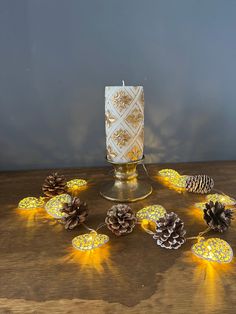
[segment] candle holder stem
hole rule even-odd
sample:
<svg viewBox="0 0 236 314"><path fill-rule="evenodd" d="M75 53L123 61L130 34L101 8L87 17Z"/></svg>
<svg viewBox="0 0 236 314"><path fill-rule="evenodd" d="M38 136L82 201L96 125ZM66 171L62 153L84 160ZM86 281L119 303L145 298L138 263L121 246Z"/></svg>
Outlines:
<svg viewBox="0 0 236 314"><path fill-rule="evenodd" d="M145 198L152 193L152 188L150 184L146 181L138 180L137 165L143 161L144 157L141 160L124 163L117 163L107 160L107 161L113 165L114 169L114 181L112 181L107 184L101 189L100 194L105 198L112 201L123 202L134 202Z"/></svg>

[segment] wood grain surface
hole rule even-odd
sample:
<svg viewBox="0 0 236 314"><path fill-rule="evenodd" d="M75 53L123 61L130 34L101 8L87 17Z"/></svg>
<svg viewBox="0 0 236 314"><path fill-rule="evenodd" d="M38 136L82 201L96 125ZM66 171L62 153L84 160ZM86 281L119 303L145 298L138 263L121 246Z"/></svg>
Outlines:
<svg viewBox="0 0 236 314"><path fill-rule="evenodd" d="M151 236L145 233L138 225L132 234L117 238L105 227L99 231L110 236L109 244L91 253L80 253L72 249L71 241L74 236L87 232L83 227L70 231L63 230L63 226L48 217L43 209L26 214L17 209L18 201L27 196L41 196L41 186L45 176L51 172L43 169L42 171L8 172L0 172L0 228L1 232L0 243L1 250L0 261L0 313L144 313L235 313L236 305L236 278L235 257L231 264L223 265L205 262L192 255L190 248L194 241L188 241L178 250L166 250L157 246ZM179 193L164 186L155 179L158 171L163 168L171 167L185 174L207 174L215 178L215 188L236 198L236 162L213 162L211 163L197 163L154 165L149 165L148 170L154 179L152 195L145 200L132 204L131 207L136 211L147 205L161 204L169 211L175 211L184 221L188 236L194 236L206 228L200 211L192 208L193 204L205 197L188 193ZM113 203L99 197L99 188L111 178L110 167L99 168L69 169L60 170L68 179L83 178L89 180L88 188L80 193L80 197L88 203L90 210L87 225L95 229L104 220L107 210ZM229 242L236 253L236 223L234 219L230 230L223 234L210 233L209 236L219 236ZM149 180L140 167L140 179Z"/></svg>

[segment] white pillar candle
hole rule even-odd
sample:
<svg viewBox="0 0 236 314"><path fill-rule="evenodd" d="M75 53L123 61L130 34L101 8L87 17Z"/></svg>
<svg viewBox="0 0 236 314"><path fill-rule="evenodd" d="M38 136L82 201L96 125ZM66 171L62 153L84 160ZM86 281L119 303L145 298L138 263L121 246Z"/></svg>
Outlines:
<svg viewBox="0 0 236 314"><path fill-rule="evenodd" d="M125 86L123 80L123 86L109 86L105 87L105 116L106 138L107 159L114 162L123 163L140 160L143 156L144 138L144 101L143 86Z"/></svg>

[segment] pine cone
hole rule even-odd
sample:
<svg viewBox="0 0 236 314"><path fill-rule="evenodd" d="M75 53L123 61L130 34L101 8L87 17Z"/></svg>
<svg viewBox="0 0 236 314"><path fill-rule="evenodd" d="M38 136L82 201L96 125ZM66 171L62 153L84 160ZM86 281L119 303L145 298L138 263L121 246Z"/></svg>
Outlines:
<svg viewBox="0 0 236 314"><path fill-rule="evenodd" d="M135 214L129 206L124 204L118 204L113 206L108 210L107 215L105 222L109 230L111 230L115 235L119 236L127 234L132 232L135 225L137 221Z"/></svg>
<svg viewBox="0 0 236 314"><path fill-rule="evenodd" d="M212 229L219 232L223 232L227 230L229 228L233 214L232 210L228 209L225 209L225 207L222 203L218 202L213 203L215 202L210 201L210 202L205 204L204 213L204 218L206 222L209 226Z"/></svg>
<svg viewBox="0 0 236 314"><path fill-rule="evenodd" d="M184 222L180 219L176 213L172 212L170 214L166 213L164 217L160 218L156 223L156 234L152 237L157 241L157 245L159 245L162 247L169 249L177 249L186 241L185 237L186 231L184 228Z"/></svg>
<svg viewBox="0 0 236 314"><path fill-rule="evenodd" d="M189 177L186 182L186 189L189 193L190 192L201 194L205 194L209 193L212 189L214 185L214 180L210 177L206 175L196 175L194 176L189 176Z"/></svg>
<svg viewBox="0 0 236 314"><path fill-rule="evenodd" d="M43 185L42 188L43 191L46 196L51 197L61 194L65 193L66 191L66 180L64 176L57 173L52 173L51 175L47 176Z"/></svg>
<svg viewBox="0 0 236 314"><path fill-rule="evenodd" d="M81 201L78 197L74 197L71 203L65 203L62 209L61 208L61 212L65 213L65 215L61 220L61 222L65 225L65 229L73 230L74 228L85 221L87 216L88 216L88 207L86 203Z"/></svg>

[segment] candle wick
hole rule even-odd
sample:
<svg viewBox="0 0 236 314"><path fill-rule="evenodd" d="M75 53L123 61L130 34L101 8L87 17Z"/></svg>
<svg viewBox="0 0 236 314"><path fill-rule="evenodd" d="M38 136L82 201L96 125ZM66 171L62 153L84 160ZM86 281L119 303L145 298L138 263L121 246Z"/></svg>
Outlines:
<svg viewBox="0 0 236 314"><path fill-rule="evenodd" d="M123 79L122 81L122 85L125 86L125 83Z"/></svg>

